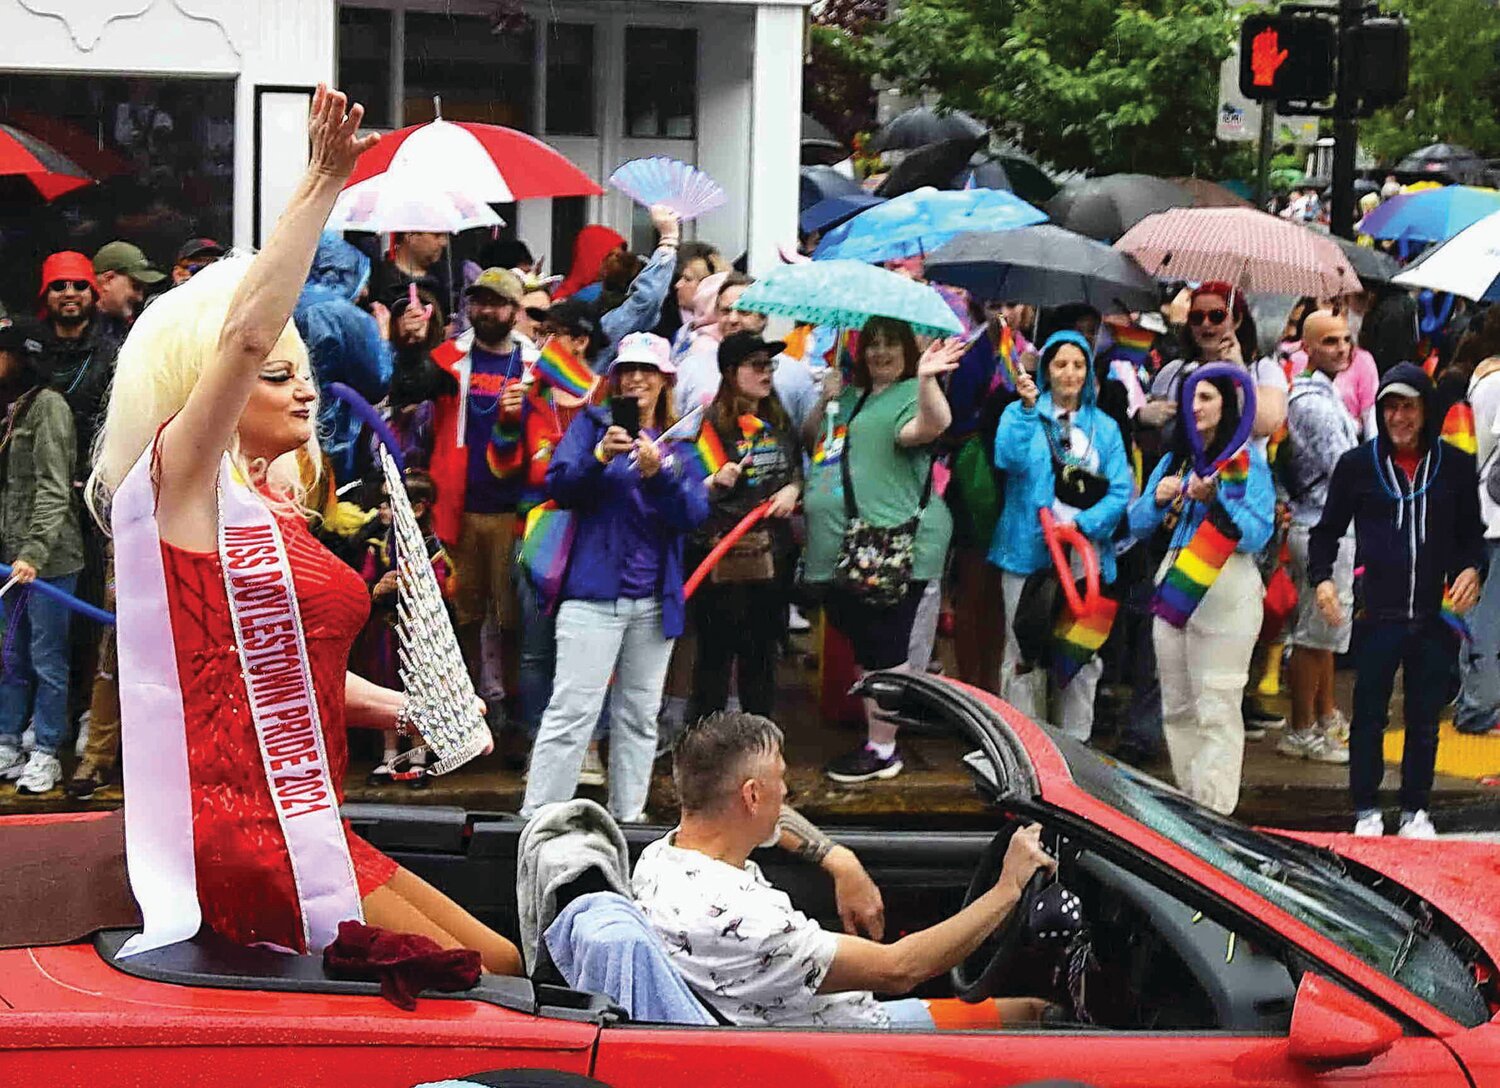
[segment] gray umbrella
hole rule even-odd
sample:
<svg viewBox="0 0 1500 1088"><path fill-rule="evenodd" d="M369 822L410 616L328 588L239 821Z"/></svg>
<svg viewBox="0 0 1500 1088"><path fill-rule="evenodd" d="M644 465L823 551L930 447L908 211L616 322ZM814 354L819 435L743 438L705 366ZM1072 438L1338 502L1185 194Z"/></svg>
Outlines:
<svg viewBox="0 0 1500 1088"><path fill-rule="evenodd" d="M1160 300L1160 286L1131 256L1103 244L1050 223L1007 231L961 234L929 255L925 263L926 274L935 281L962 287L978 298L988 300L1018 300L1045 307L1084 301L1102 312L1155 309Z"/></svg>
<svg viewBox="0 0 1500 1088"><path fill-rule="evenodd" d="M1044 208L1055 222L1069 229L1100 241L1113 242L1146 216L1178 207L1194 206L1193 195L1182 187L1164 179L1147 175L1123 173L1085 179L1069 184Z"/></svg>
<svg viewBox="0 0 1500 1088"><path fill-rule="evenodd" d="M1336 236L1331 237L1348 259L1355 273L1364 284L1381 283L1389 283L1396 274L1401 271L1401 264L1388 254L1372 247L1359 245L1352 241Z"/></svg>
<svg viewBox="0 0 1500 1088"><path fill-rule="evenodd" d="M940 113L928 107L918 107L900 114L881 127L869 146L872 151L902 150L918 148L952 139L981 137L987 135L988 129L973 117L960 111Z"/></svg>

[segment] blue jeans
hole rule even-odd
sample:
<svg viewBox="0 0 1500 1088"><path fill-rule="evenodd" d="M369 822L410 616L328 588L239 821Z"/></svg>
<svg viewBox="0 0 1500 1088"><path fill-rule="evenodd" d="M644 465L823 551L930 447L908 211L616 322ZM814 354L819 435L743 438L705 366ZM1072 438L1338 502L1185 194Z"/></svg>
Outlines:
<svg viewBox="0 0 1500 1088"><path fill-rule="evenodd" d="M1461 692L1455 711L1455 726L1462 733L1486 733L1500 721L1500 540L1486 540L1488 571L1478 603L1465 618L1473 639L1460 649Z"/></svg>
<svg viewBox="0 0 1500 1088"><path fill-rule="evenodd" d="M0 599L0 613L5 629L4 644L8 652L0 682L0 742L18 746L29 715L34 728L36 750L54 755L66 744L69 730L70 628L71 610L43 594L17 586ZM76 589L77 574L45 579L47 583L70 594Z"/></svg>
<svg viewBox="0 0 1500 1088"><path fill-rule="evenodd" d="M529 818L541 805L573 798L584 755L614 675L609 761L609 811L622 823L642 820L656 754L657 719L674 641L664 637L660 599L606 601L569 600L562 603L556 616L557 664L552 695L533 746L522 816Z"/></svg>
<svg viewBox="0 0 1500 1088"><path fill-rule="evenodd" d="M1354 811L1361 813L1378 809L1378 792L1384 770L1382 735L1387 726L1396 670L1403 667L1405 737L1399 799L1403 813L1428 808L1437 750L1439 716L1446 699L1448 677L1455 650L1455 636L1439 618L1422 621L1368 621L1356 660L1357 671L1350 728L1350 786Z"/></svg>
<svg viewBox="0 0 1500 1088"><path fill-rule="evenodd" d="M556 616L544 610L538 594L526 573L517 563L516 581L521 627L519 642L518 681L519 725L529 740L535 740L545 711L551 699L556 661ZM607 698L593 733L593 740L598 741L608 734L610 702Z"/></svg>

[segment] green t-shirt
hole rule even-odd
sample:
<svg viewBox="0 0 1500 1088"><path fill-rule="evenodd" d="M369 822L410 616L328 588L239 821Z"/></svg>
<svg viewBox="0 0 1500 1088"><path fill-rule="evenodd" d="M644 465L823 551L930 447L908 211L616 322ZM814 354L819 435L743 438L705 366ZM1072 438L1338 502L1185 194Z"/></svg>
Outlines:
<svg viewBox="0 0 1500 1088"><path fill-rule="evenodd" d="M853 421L850 469L860 518L877 527L895 527L915 516L932 461L930 448L900 446L896 435L917 413L918 385L916 378L897 382L880 393L871 395ZM825 422L814 450L804 498L807 539L804 561L807 582L825 582L831 578L846 523L841 468L845 427L864 393L858 387L849 387L838 397L838 414ZM934 491L922 517L915 543L913 580L929 581L940 577L952 532L951 514L940 496Z"/></svg>

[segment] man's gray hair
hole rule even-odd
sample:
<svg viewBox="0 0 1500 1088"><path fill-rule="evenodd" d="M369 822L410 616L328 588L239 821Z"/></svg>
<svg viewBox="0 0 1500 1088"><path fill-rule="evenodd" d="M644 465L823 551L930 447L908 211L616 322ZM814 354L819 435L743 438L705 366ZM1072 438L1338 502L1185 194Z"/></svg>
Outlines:
<svg viewBox="0 0 1500 1088"><path fill-rule="evenodd" d="M718 807L748 775L747 763L754 758L771 756L782 750L784 738L782 730L768 718L739 711L726 711L708 715L686 730L673 748L673 777L682 811L688 813L708 812Z"/></svg>

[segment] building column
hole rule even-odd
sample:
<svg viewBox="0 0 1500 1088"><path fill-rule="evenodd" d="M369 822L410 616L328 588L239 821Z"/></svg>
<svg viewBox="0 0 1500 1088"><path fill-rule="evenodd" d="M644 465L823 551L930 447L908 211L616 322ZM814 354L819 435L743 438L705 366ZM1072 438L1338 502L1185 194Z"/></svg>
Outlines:
<svg viewBox="0 0 1500 1088"><path fill-rule="evenodd" d="M777 245L794 245L797 235L802 97L802 69L805 8L791 5L757 5L755 16L748 176L750 180L748 210L748 263L751 274L762 275L778 264Z"/></svg>

